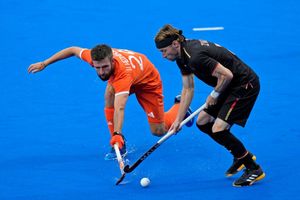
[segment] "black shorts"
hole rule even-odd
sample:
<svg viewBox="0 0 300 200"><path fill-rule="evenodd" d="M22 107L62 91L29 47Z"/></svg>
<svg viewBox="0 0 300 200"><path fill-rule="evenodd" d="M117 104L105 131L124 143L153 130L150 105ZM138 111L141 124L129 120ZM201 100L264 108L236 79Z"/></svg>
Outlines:
<svg viewBox="0 0 300 200"><path fill-rule="evenodd" d="M246 84L238 87L233 87L235 88L230 87L219 96L218 100L216 105L210 106L203 110L207 113L215 118L219 118L225 121L231 125L236 124L244 127L254 105L260 90L260 84L258 79L250 82Z"/></svg>

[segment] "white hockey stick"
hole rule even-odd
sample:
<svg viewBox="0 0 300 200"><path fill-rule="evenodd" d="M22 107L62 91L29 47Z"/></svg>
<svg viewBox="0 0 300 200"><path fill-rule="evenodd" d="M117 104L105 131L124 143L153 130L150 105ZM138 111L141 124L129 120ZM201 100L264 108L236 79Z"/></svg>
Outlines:
<svg viewBox="0 0 300 200"><path fill-rule="evenodd" d="M125 173L126 174L124 171L124 162L121 155L117 142L115 145L114 143L114 148L117 158L117 159L121 173L121 177L116 183L117 186L125 177Z"/></svg>

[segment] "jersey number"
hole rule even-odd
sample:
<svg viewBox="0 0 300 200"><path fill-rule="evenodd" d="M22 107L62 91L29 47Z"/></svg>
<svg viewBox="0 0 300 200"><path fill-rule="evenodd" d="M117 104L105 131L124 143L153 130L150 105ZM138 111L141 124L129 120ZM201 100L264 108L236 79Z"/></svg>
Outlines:
<svg viewBox="0 0 300 200"><path fill-rule="evenodd" d="M135 53L131 51L122 49L121 51L120 49L118 50L126 53L131 55L128 56L128 59L130 63L130 64L134 70L136 68L136 64L135 66L134 61L138 64L138 66L141 70L142 72L143 70L143 62L141 57L139 55L138 58L135 56L134 55Z"/></svg>

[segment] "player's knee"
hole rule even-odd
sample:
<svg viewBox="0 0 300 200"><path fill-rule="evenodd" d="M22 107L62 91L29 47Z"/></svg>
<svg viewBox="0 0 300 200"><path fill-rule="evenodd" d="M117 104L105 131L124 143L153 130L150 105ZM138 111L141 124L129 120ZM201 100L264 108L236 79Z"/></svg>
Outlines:
<svg viewBox="0 0 300 200"><path fill-rule="evenodd" d="M221 119L217 118L217 119L213 125L212 127L212 131L213 133L220 132L225 130L229 130L231 126L230 124Z"/></svg>
<svg viewBox="0 0 300 200"><path fill-rule="evenodd" d="M149 126L150 124L150 128L152 135L160 137L164 135L166 131L165 124L163 123L151 123L150 121Z"/></svg>
<svg viewBox="0 0 300 200"><path fill-rule="evenodd" d="M159 137L161 137L166 133L162 132L152 132L152 135Z"/></svg>
<svg viewBox="0 0 300 200"><path fill-rule="evenodd" d="M215 124L214 123L212 127L212 131L213 133L220 132L226 130L227 130L231 127L226 127Z"/></svg>
<svg viewBox="0 0 300 200"><path fill-rule="evenodd" d="M152 135L160 137L164 135L165 133L165 128L162 126L154 126L156 127L151 127L151 129Z"/></svg>
<svg viewBox="0 0 300 200"><path fill-rule="evenodd" d="M212 128L214 123L212 122L208 122L208 123L201 125L200 126L197 122L196 124L199 130L205 133L210 135L211 133L212 135Z"/></svg>

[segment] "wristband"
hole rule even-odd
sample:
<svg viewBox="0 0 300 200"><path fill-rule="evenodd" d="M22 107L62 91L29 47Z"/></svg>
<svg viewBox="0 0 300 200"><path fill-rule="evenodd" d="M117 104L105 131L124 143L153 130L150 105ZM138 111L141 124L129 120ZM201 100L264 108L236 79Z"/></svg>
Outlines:
<svg viewBox="0 0 300 200"><path fill-rule="evenodd" d="M214 89L210 94L210 96L214 98L215 99L219 97L220 93L215 91Z"/></svg>
<svg viewBox="0 0 300 200"><path fill-rule="evenodd" d="M121 132L118 132L116 131L112 134L114 135L118 135L122 136Z"/></svg>

